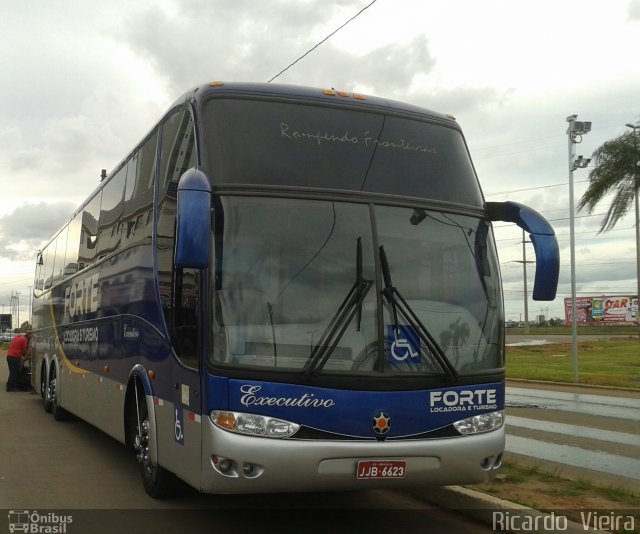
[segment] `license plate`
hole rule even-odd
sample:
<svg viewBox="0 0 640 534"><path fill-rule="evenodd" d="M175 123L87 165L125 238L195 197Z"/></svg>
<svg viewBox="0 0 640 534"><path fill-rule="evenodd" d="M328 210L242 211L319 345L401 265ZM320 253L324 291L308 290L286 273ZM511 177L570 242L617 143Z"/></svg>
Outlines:
<svg viewBox="0 0 640 534"><path fill-rule="evenodd" d="M356 473L357 479L385 479L402 478L405 476L406 468L406 461L402 460L393 461L381 460L372 460L368 461L359 461L357 465L357 471Z"/></svg>

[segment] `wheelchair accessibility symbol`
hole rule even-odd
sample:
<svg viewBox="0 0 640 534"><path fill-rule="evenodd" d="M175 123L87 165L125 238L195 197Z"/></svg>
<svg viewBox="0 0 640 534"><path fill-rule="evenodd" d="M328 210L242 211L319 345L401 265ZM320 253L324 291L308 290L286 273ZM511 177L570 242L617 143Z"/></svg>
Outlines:
<svg viewBox="0 0 640 534"><path fill-rule="evenodd" d="M419 338L413 327L406 325L398 325L397 329L394 325L387 325L387 335L389 351L388 356L388 362L398 364L398 363L413 364L420 363Z"/></svg>
<svg viewBox="0 0 640 534"><path fill-rule="evenodd" d="M174 433L175 441L180 444L184 444L183 423L184 419L183 418L183 411L181 407L177 407L174 411L175 415L174 422Z"/></svg>

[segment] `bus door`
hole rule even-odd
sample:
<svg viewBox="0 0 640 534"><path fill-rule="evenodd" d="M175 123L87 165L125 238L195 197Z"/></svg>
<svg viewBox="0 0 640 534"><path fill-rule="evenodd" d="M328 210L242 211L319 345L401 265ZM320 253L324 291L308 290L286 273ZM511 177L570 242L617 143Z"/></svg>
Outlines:
<svg viewBox="0 0 640 534"><path fill-rule="evenodd" d="M201 417L203 402L202 382L201 345L199 337L199 307L200 303L199 286L200 270L177 268L175 272L172 327L172 339L173 357L172 361L173 419L173 441L171 458L165 463L166 467L197 487L201 470Z"/></svg>

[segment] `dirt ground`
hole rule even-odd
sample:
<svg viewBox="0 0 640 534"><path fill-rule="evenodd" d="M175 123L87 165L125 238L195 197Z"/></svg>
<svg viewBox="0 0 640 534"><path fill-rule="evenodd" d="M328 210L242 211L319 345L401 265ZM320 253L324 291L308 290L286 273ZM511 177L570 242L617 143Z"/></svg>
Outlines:
<svg viewBox="0 0 640 534"><path fill-rule="evenodd" d="M554 474L542 472L537 468L508 463L503 466L495 480L468 488L542 511L562 511L562 514L576 522L581 523L581 511L612 511L619 510L620 514L629 514L634 515L636 528L640 528L640 495L627 490L598 485L582 480L570 480Z"/></svg>

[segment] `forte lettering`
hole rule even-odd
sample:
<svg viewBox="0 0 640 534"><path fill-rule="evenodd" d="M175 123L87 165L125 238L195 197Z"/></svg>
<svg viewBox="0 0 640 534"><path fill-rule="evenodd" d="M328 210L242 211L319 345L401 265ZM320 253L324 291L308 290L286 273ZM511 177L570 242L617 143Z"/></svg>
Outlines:
<svg viewBox="0 0 640 534"><path fill-rule="evenodd" d="M99 304L99 274L97 273L92 276L74 280L65 290L64 305L64 316L73 319L84 314L97 311Z"/></svg>
<svg viewBox="0 0 640 534"><path fill-rule="evenodd" d="M457 390L433 391L429 393L430 409L431 413L448 412L475 412L483 410L494 410L498 409L497 400L497 390L492 388L491 389Z"/></svg>
<svg viewBox="0 0 640 534"><path fill-rule="evenodd" d="M459 406L488 403L486 404L496 404L496 389L478 389L476 390L463 390L459 392L454 390L446 391L434 391L430 393L431 405L433 405L440 401L447 406L461 405Z"/></svg>

